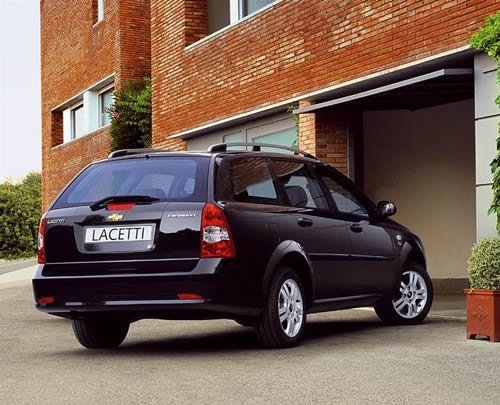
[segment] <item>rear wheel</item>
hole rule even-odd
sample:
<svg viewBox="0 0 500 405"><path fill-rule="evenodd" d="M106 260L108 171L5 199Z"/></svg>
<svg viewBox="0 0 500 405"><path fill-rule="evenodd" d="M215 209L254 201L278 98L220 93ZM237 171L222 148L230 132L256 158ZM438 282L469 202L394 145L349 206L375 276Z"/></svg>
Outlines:
<svg viewBox="0 0 500 405"><path fill-rule="evenodd" d="M424 267L416 263L410 263L405 268L402 274L398 292L391 301L388 299L376 305L375 310L379 318L386 323L397 324L407 324L409 325L421 323L427 316L432 305L433 297L433 288L431 280Z"/></svg>
<svg viewBox="0 0 500 405"><path fill-rule="evenodd" d="M118 347L124 340L127 335L129 328L129 323L125 321L118 321L107 318L74 320L72 322L73 331L76 338L82 346L91 349L101 349Z"/></svg>
<svg viewBox="0 0 500 405"><path fill-rule="evenodd" d="M305 295L301 280L295 271L288 267L281 267L277 272L271 283L266 305L264 309L263 313L256 323L255 328L258 340L265 348L279 348L296 346L303 334L306 322L305 301Z"/></svg>

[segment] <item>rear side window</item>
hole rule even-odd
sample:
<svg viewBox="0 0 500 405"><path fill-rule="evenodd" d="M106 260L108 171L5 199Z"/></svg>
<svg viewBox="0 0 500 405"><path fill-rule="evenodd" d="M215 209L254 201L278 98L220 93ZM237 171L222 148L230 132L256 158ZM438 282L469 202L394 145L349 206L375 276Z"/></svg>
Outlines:
<svg viewBox="0 0 500 405"><path fill-rule="evenodd" d="M273 168L285 193L290 204L295 207L329 209L327 200L322 191L320 186L317 181L312 175L305 163L296 161L287 160L273 159L272 162Z"/></svg>
<svg viewBox="0 0 500 405"><path fill-rule="evenodd" d="M277 203L279 199L277 191L273 181L272 175L266 159L260 158L242 158L231 161L231 179L232 197L235 201L261 203Z"/></svg>
<svg viewBox="0 0 500 405"><path fill-rule="evenodd" d="M150 157L149 159L139 158L120 160L111 160L90 166L75 179L65 190L56 202L53 208L62 208L74 206L89 205L106 197L115 196L123 196L144 195L158 198L162 201L206 201L206 196L209 159L202 157L177 158L173 157Z"/></svg>

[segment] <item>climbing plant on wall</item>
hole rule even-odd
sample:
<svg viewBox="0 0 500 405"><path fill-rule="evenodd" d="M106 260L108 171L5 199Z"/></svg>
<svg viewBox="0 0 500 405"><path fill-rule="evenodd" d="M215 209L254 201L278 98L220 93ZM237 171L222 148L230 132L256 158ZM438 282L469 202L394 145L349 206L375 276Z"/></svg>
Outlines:
<svg viewBox="0 0 500 405"><path fill-rule="evenodd" d="M141 80L137 81L126 81L123 87L114 92L114 102L112 106L108 111L111 119L111 151L121 149L150 147L152 142L152 126L151 77L145 77Z"/></svg>
<svg viewBox="0 0 500 405"><path fill-rule="evenodd" d="M497 82L500 83L500 12L499 12L488 17L485 21L484 25L477 31L473 34L470 40L471 46L486 53L495 59L499 68L497 70ZM500 231L500 134L497 138L497 153L490 165L493 178L493 200L489 210L489 214L495 214L497 219L497 230ZM500 95L497 95L495 102L500 108Z"/></svg>

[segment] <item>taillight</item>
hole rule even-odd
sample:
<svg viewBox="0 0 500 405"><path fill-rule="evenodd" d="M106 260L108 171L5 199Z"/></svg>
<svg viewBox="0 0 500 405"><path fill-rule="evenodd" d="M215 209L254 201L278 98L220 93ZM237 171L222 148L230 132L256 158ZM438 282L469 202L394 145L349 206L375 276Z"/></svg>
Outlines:
<svg viewBox="0 0 500 405"><path fill-rule="evenodd" d="M41 264L46 264L45 249L44 245L45 229L47 212L45 212L42 216L40 220L38 238L38 263Z"/></svg>
<svg viewBox="0 0 500 405"><path fill-rule="evenodd" d="M234 246L228 222L223 210L218 206L211 204L206 204L203 209L201 225L201 249L200 256L203 258L234 258L235 254Z"/></svg>
<svg viewBox="0 0 500 405"><path fill-rule="evenodd" d="M180 300L203 300L203 298L201 295L192 293L178 293L177 295Z"/></svg>
<svg viewBox="0 0 500 405"><path fill-rule="evenodd" d="M45 297L41 297L38 299L38 303L42 305L45 304L53 304L55 300L53 296L43 296Z"/></svg>

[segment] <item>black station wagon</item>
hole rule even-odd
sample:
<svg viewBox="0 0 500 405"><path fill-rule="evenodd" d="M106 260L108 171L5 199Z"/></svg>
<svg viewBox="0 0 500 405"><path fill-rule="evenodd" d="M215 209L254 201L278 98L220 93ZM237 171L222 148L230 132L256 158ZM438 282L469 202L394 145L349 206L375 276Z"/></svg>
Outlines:
<svg viewBox="0 0 500 405"><path fill-rule="evenodd" d="M297 344L304 332L307 314L318 312L366 306L374 307L382 322L417 325L426 317L432 304L433 292L421 240L409 230L388 218L396 212L395 205L387 200L374 205L348 178L305 152L274 145L237 143L212 145L207 152L171 152L149 149L123 150L112 153L108 159L91 164L81 171L58 196L40 221L38 267L33 283L36 306L40 311L71 319L76 338L86 348L109 348L119 346L127 335L130 323L146 318L167 319L196 319L229 318L245 326L253 326L262 345L266 347L288 347ZM283 149L288 153L264 152L260 147Z"/></svg>

